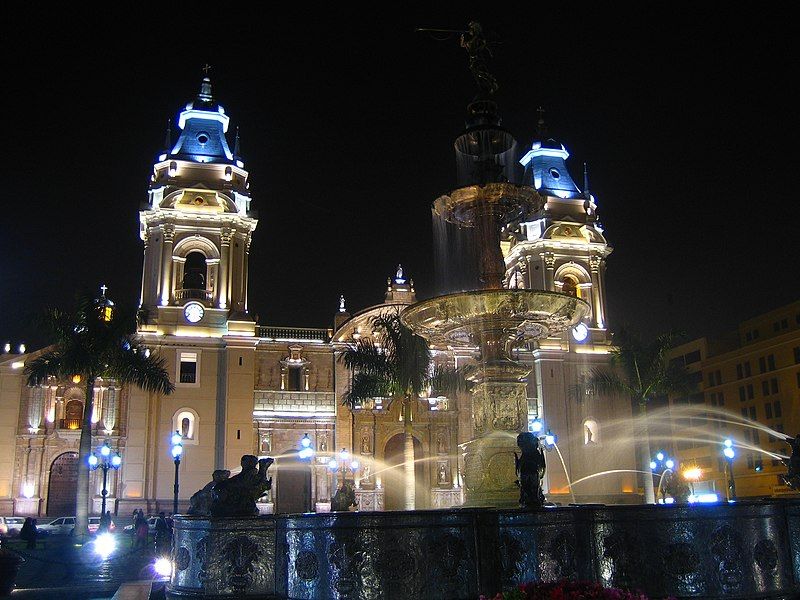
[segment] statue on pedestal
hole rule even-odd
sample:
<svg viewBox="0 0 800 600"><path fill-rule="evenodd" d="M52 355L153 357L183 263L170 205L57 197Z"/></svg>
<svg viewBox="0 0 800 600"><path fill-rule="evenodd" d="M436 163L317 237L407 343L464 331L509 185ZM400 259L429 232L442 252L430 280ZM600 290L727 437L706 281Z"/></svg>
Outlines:
<svg viewBox="0 0 800 600"><path fill-rule="evenodd" d="M786 485L794 490L800 490L800 434L796 434L795 438L790 438L786 440L791 448L791 454L789 458L783 460L784 464L788 467L787 473L781 477Z"/></svg>
<svg viewBox="0 0 800 600"><path fill-rule="evenodd" d="M237 517L254 516L260 514L255 502L267 491L271 489L272 479L267 477L267 469L275 461L271 458L258 459L255 455L244 455L241 459L242 471L238 474L214 485L212 489L212 500L210 508L212 517Z"/></svg>
<svg viewBox="0 0 800 600"><path fill-rule="evenodd" d="M193 494L190 500L190 506L186 514L200 516L211 516L212 491L215 485L230 478L230 470L220 469L214 471L212 475L212 481L207 484L200 490Z"/></svg>
<svg viewBox="0 0 800 600"><path fill-rule="evenodd" d="M349 510L351 506L357 506L355 492L351 483L347 481L343 481L342 486L337 491L333 497L331 503L331 511L341 511L345 512Z"/></svg>
<svg viewBox="0 0 800 600"><path fill-rule="evenodd" d="M538 508L542 506L545 500L542 490L541 483L546 467L543 450L540 445L539 439L531 432L522 432L517 437L517 444L522 452L521 457L514 453L515 459L515 469L518 478L516 482L520 489L520 496L519 503L522 508Z"/></svg>

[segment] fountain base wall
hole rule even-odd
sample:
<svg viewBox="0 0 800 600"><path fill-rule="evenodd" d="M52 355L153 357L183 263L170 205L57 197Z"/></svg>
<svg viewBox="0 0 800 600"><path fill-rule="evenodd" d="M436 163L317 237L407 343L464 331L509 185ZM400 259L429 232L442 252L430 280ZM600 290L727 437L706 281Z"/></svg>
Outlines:
<svg viewBox="0 0 800 600"><path fill-rule="evenodd" d="M468 508L435 511L285 515L229 519L178 516L175 521L174 573L167 590L171 597L237 597L294 599L393 598L432 598L473 599L522 582L566 578L595 580L610 585L642 589L654 598L672 595L678 598L793 598L800 594L800 501L778 501L685 507L669 506L577 506L529 511Z"/></svg>

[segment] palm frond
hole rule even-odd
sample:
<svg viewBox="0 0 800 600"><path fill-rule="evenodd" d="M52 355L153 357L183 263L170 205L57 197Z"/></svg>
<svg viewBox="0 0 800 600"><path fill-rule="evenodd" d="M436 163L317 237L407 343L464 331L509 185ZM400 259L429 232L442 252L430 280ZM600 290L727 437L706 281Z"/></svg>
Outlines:
<svg viewBox="0 0 800 600"><path fill-rule="evenodd" d="M390 379L381 377L374 374L362 373L356 373L353 377L349 388L343 397L342 404L347 406L353 409L360 405L362 405L368 400L374 398L393 398L396 394L397 390Z"/></svg>
<svg viewBox="0 0 800 600"><path fill-rule="evenodd" d="M593 369L587 383L595 389L602 392L622 393L629 395L634 398L637 396L637 388L624 378L613 372L605 369Z"/></svg>
<svg viewBox="0 0 800 600"><path fill-rule="evenodd" d="M146 391L165 394L169 394L174 391L174 387L165 368L165 358L156 354L146 355L144 348L132 343L124 345L120 345L116 350L109 353L108 358L108 365L105 372L122 384L132 384Z"/></svg>
<svg viewBox="0 0 800 600"><path fill-rule="evenodd" d="M27 385L32 386L40 385L46 382L49 377L62 378L69 375L63 372L60 352L54 350L43 354L32 360L26 362L24 371L27 378Z"/></svg>
<svg viewBox="0 0 800 600"><path fill-rule="evenodd" d="M436 364L432 373L427 379L427 384L431 389L431 395L437 396L441 395L446 396L452 396L467 391L472 387L472 382L467 378L474 372L475 367L468 365L456 368L446 365Z"/></svg>

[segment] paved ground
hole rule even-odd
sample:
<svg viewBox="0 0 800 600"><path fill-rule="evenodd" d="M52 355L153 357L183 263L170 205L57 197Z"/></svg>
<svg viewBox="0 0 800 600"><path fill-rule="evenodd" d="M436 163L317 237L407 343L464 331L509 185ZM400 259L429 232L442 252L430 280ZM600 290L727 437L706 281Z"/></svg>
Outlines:
<svg viewBox="0 0 800 600"><path fill-rule="evenodd" d="M15 542L7 543L6 547L16 551L26 559L20 570L17 580L17 588L12 595L12 599L39 598L43 599L56 598L60 600L89 600L111 598L123 582L159 579L153 572L152 565L154 559L152 541L144 548L133 549L131 536L119 533L114 535L117 541L117 549L108 560L103 560L95 553L93 541L80 546L69 536L51 536L38 543L36 549L27 549L24 543Z"/></svg>

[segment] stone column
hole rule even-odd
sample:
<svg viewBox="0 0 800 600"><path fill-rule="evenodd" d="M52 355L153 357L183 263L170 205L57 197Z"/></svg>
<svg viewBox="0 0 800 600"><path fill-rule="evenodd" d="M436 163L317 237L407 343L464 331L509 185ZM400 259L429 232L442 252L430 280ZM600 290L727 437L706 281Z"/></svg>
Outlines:
<svg viewBox="0 0 800 600"><path fill-rule="evenodd" d="M36 386L30 389L28 411L28 419L29 427L32 432L40 430L44 414L45 388L41 386Z"/></svg>
<svg viewBox="0 0 800 600"><path fill-rule="evenodd" d="M555 291L554 281L555 259L555 254L547 252L543 254L543 257L545 265L545 291Z"/></svg>
<svg viewBox="0 0 800 600"><path fill-rule="evenodd" d="M110 433L114 431L117 423L118 405L118 388L112 385L107 388L105 394L106 398L104 404L102 418L105 431Z"/></svg>
<svg viewBox="0 0 800 600"><path fill-rule="evenodd" d="M219 308L229 308L229 283L230 261L230 248L233 231L230 229L223 229L220 234L220 252L219 273L217 287L217 294L216 303Z"/></svg>
<svg viewBox="0 0 800 600"><path fill-rule="evenodd" d="M163 236L161 270L161 297L160 299L162 307L168 305L171 299L172 281L172 260L174 237L174 227L170 225L165 225L162 232Z"/></svg>
<svg viewBox="0 0 800 600"><path fill-rule="evenodd" d="M598 256L592 255L589 260L592 288L592 307L594 312L593 325L599 328L604 328L604 318L602 302L602 288L600 272L600 267L603 260Z"/></svg>

